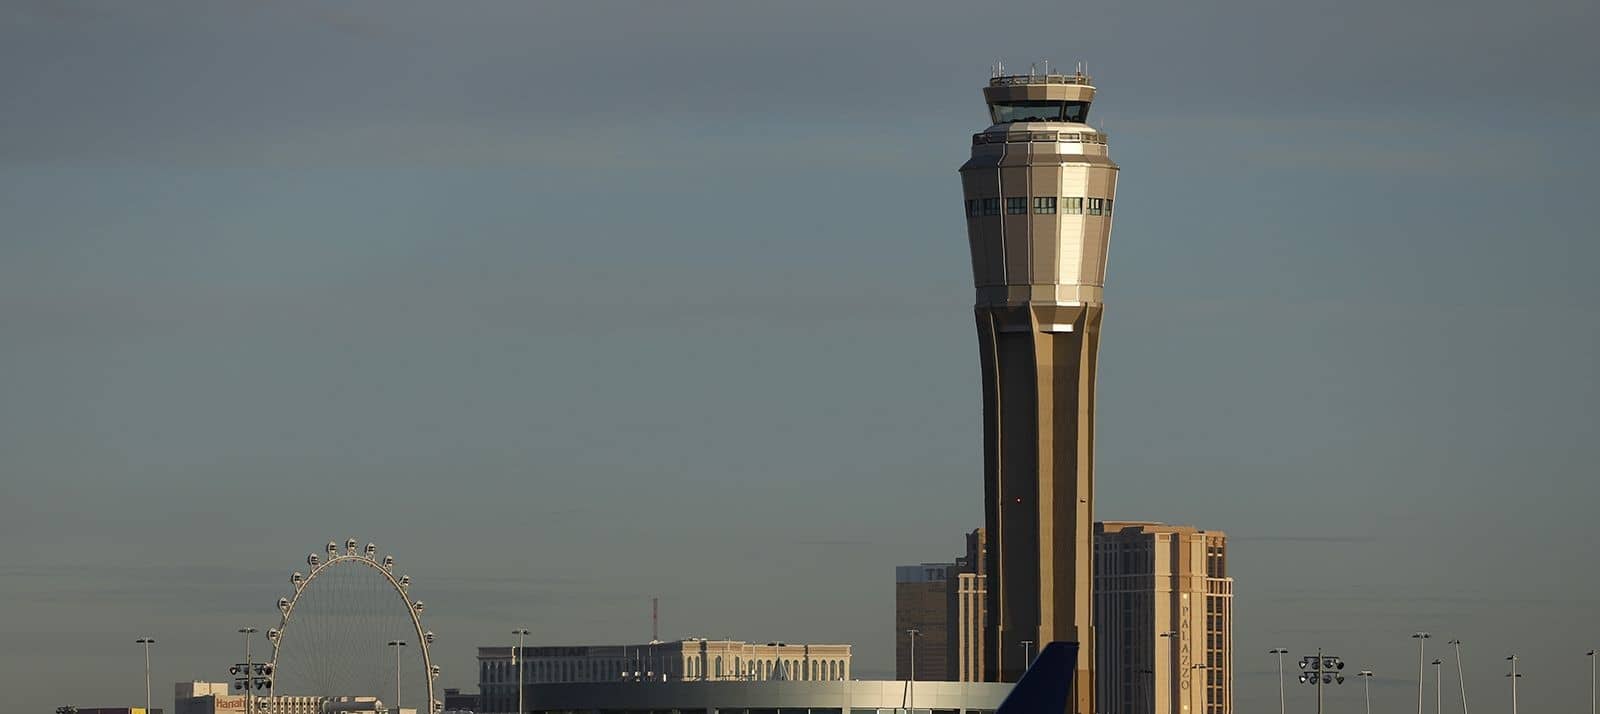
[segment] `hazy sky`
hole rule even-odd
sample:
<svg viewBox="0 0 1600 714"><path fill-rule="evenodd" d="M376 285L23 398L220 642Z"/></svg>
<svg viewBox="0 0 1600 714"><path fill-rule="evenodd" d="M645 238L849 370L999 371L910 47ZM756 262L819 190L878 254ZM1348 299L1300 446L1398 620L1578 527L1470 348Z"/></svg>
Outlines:
<svg viewBox="0 0 1600 714"><path fill-rule="evenodd" d="M661 597L663 635L854 643L859 677L892 675L894 565L952 558L982 516L979 370L957 169L985 120L979 92L991 63L1087 62L1101 90L1092 121L1108 130L1121 176L1101 362L1097 515L1221 528L1231 536L1240 712L1270 710L1277 696L1271 646L1328 650L1376 671L1375 708L1402 712L1414 704L1414 629L1464 639L1469 693L1478 707L1509 703L1502 657L1521 654L1528 711L1573 711L1589 692L1585 650L1600 645L1595 525L1600 291L1593 213L1600 110L1595 4L1584 0L1413 2L800 3L12 2L0 19L0 696L20 712L141 702L139 635L156 635L156 700L169 706L172 680L225 678L243 624L266 628L304 555L330 539L374 540L416 579L448 686L475 688L474 650L525 624L542 645L646 640L651 596ZM1362 695L1354 680L1329 700L1348 711Z"/></svg>

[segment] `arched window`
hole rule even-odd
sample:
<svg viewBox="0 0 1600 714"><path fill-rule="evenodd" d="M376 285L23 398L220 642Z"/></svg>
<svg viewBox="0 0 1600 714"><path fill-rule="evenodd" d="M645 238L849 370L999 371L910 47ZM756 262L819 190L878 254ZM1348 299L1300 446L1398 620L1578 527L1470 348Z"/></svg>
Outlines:
<svg viewBox="0 0 1600 714"><path fill-rule="evenodd" d="M715 658L714 668L714 676L719 679L723 676L723 659L720 655Z"/></svg>

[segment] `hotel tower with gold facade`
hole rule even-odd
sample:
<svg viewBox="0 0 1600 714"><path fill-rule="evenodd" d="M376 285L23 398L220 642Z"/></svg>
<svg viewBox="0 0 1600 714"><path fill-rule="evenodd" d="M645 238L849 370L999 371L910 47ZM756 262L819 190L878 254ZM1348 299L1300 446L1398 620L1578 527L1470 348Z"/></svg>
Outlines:
<svg viewBox="0 0 1600 714"><path fill-rule="evenodd" d="M982 368L984 409L985 521L989 541L988 610L984 671L991 681L1015 681L1025 668L1025 641L1035 654L1045 642L1074 641L1081 646L1070 714L1095 714L1094 637L1091 612L1095 385L1106 263L1118 169L1108 156L1106 134L1085 124L1096 89L1085 74L994 76L983 90L993 124L973 137L971 157L961 169L976 295L975 310Z"/></svg>

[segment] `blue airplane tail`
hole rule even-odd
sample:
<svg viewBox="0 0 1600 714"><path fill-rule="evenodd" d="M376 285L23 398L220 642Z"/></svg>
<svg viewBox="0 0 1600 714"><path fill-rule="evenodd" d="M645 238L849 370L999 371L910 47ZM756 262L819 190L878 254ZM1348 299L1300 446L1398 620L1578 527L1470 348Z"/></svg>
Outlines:
<svg viewBox="0 0 1600 714"><path fill-rule="evenodd" d="M1079 643L1058 641L1047 644L998 708L995 714L1061 714L1066 711L1072 688L1079 651Z"/></svg>

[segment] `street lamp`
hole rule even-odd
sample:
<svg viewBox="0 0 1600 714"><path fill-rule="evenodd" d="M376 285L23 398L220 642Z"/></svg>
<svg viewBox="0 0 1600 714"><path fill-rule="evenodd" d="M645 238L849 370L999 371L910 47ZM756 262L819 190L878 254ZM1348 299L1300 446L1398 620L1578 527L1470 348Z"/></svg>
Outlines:
<svg viewBox="0 0 1600 714"><path fill-rule="evenodd" d="M910 642L909 671L909 679L907 692L908 696L908 709L914 711L914 694L915 672L915 651L916 637L920 634L920 630L915 628L906 629Z"/></svg>
<svg viewBox="0 0 1600 714"><path fill-rule="evenodd" d="M1411 637L1418 640L1419 644L1418 686L1417 693L1417 714L1423 714L1424 659L1425 641L1431 637L1430 633L1420 631L1413 634Z"/></svg>
<svg viewBox="0 0 1600 714"><path fill-rule="evenodd" d="M524 671L525 665L520 659L524 641L524 637L532 633L526 628L518 628L511 631L511 634L517 635L518 639L517 646L512 655L512 664L517 669L518 679L518 714L522 714L524 710Z"/></svg>
<svg viewBox="0 0 1600 714"><path fill-rule="evenodd" d="M394 707L395 714L400 714L401 709L400 705L401 687L401 658L402 648L408 645L406 642L401 640L391 640L386 645L394 648L396 653L396 691Z"/></svg>
<svg viewBox="0 0 1600 714"><path fill-rule="evenodd" d="M1366 713L1371 714L1370 691L1370 682L1375 673L1371 670L1362 670L1356 674L1364 680L1365 690Z"/></svg>
<svg viewBox="0 0 1600 714"><path fill-rule="evenodd" d="M145 666L146 710L148 714L151 708L150 664L150 645L155 644L156 640L150 637L141 637L135 642L144 646Z"/></svg>
<svg viewBox="0 0 1600 714"><path fill-rule="evenodd" d="M1587 653L1591 663L1591 714L1596 714L1596 650L1591 649Z"/></svg>
<svg viewBox="0 0 1600 714"><path fill-rule="evenodd" d="M1279 678L1280 700L1280 714L1286 714L1286 706L1283 665L1283 656L1290 651L1285 648L1280 647L1269 650L1269 654L1273 654L1277 656Z"/></svg>
<svg viewBox="0 0 1600 714"><path fill-rule="evenodd" d="M1513 707L1512 714L1517 714L1518 707L1517 694L1517 688L1518 680L1523 676L1518 672L1517 667L1520 657L1515 654L1506 657L1506 660L1511 662L1511 672L1506 675L1511 680L1512 700Z"/></svg>
<svg viewBox="0 0 1600 714"><path fill-rule="evenodd" d="M1458 674L1458 680L1460 684L1460 691L1463 707L1462 714L1468 714L1467 697L1466 698L1464 677L1462 669L1462 663L1460 653L1461 641L1457 638L1448 641L1447 643L1453 646L1457 662Z"/></svg>
<svg viewBox="0 0 1600 714"><path fill-rule="evenodd" d="M1303 656L1297 665L1302 671L1298 678L1301 683L1317 687L1317 713L1323 714L1323 686L1329 684L1344 684L1345 678L1342 673L1345 664L1341 658L1334 656L1326 656L1320 648L1316 656Z"/></svg>

